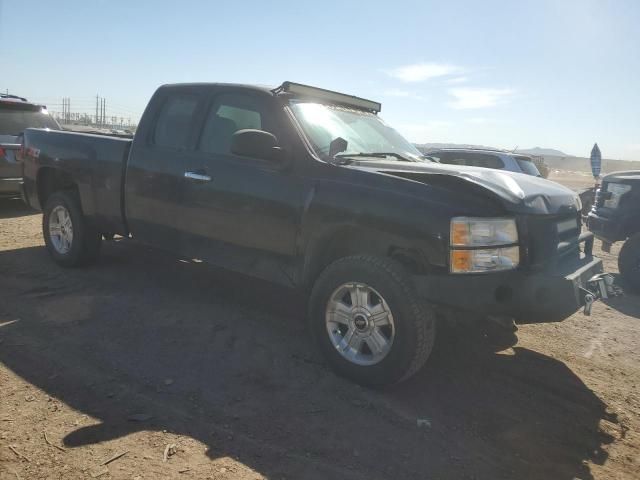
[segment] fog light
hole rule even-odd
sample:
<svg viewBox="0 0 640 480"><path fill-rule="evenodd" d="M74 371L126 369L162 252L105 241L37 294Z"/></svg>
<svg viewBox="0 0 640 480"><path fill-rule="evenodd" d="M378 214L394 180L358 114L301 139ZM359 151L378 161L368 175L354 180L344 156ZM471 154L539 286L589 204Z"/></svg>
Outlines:
<svg viewBox="0 0 640 480"><path fill-rule="evenodd" d="M454 273L469 273L508 270L516 268L519 263L519 246L512 246L510 247L484 249L476 249L472 250L460 249L451 250L450 259L451 271Z"/></svg>

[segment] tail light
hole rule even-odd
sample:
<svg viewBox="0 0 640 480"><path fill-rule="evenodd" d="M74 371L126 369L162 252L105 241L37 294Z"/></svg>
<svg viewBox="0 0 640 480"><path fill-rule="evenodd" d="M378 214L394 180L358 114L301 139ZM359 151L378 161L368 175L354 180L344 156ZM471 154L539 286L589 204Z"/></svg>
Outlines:
<svg viewBox="0 0 640 480"><path fill-rule="evenodd" d="M18 162L22 162L24 160L25 156L25 147L24 136L22 133L20 136L20 146L15 155Z"/></svg>

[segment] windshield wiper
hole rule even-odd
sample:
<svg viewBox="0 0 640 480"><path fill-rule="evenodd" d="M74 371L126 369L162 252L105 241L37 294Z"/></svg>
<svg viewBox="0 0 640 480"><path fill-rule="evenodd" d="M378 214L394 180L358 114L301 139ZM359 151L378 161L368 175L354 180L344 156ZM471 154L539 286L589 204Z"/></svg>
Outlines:
<svg viewBox="0 0 640 480"><path fill-rule="evenodd" d="M415 162L415 161L396 152L360 152L356 153L340 153L335 155L334 158L339 159L347 159L355 157L382 158L393 157L401 161L411 162Z"/></svg>

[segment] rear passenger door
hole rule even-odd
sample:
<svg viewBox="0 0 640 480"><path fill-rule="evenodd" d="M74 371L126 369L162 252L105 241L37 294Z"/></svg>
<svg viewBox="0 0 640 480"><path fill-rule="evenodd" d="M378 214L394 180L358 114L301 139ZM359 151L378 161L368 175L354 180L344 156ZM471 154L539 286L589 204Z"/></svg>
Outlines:
<svg viewBox="0 0 640 480"><path fill-rule="evenodd" d="M154 110L144 114L150 118L155 118L155 122L147 127L133 143L129 162L127 166L125 186L125 200L126 216L129 229L135 238L145 243L175 252L180 251L182 235L181 219L184 215L184 208L186 155L193 146L197 133L197 126L204 110L205 96L200 92L187 89L182 90L173 88L160 94L158 98L154 97L150 106Z"/></svg>
<svg viewBox="0 0 640 480"><path fill-rule="evenodd" d="M230 152L232 134L241 129L260 129L275 134L282 146L284 135L279 110L263 95L248 91L216 94L211 98L203 123L203 127L194 152L189 155L186 165L183 224L185 231L182 245L184 253L244 273L289 285L295 268L296 238L307 182L290 169L284 170L280 164L254 158L240 157Z"/></svg>

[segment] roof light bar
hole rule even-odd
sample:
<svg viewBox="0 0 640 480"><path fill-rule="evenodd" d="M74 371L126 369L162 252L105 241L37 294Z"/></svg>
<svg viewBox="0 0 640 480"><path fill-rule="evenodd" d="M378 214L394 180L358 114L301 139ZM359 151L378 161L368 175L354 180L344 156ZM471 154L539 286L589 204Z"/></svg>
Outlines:
<svg viewBox="0 0 640 480"><path fill-rule="evenodd" d="M302 84L285 81L282 85L275 90L274 93L287 92L302 97L306 97L319 100L324 100L329 102L341 104L375 113L381 112L381 103L354 96Z"/></svg>

